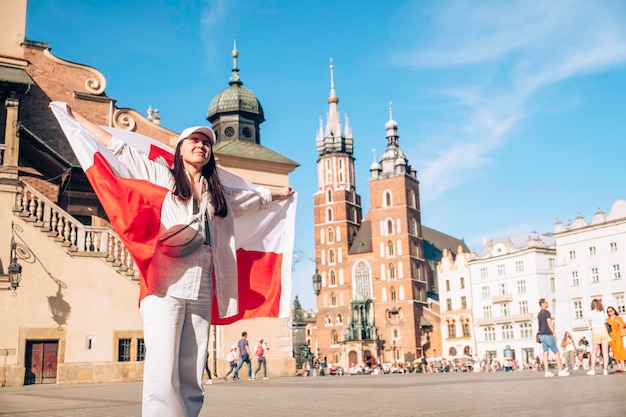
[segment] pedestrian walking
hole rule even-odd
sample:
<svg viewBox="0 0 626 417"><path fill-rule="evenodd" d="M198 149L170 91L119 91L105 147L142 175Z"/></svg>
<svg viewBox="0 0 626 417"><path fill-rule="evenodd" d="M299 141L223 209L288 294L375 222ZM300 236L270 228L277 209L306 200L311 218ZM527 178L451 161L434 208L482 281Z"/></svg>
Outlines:
<svg viewBox="0 0 626 417"><path fill-rule="evenodd" d="M255 350L255 355L257 358L257 368L254 373L253 379L255 379L258 372L259 372L262 366L263 369L263 380L268 380L267 373L267 368L266 359L265 355L267 350L269 350L268 346L264 341L263 337L260 337L257 346Z"/></svg>
<svg viewBox="0 0 626 417"><path fill-rule="evenodd" d="M539 340L542 346L543 354L543 362L545 374L545 377L554 377L554 375L549 369L549 351L554 352L558 370L558 376L568 376L570 375L568 371L564 370L559 351L556 343L557 339L550 313L548 309L548 303L546 299L543 298L538 301L541 309L538 315Z"/></svg>
<svg viewBox="0 0 626 417"><path fill-rule="evenodd" d="M237 379L239 379L238 373L244 363L248 364L247 365L248 371L248 380L253 380L252 367L250 359L251 355L249 344L247 340L247 332L243 330L242 336L238 343L239 358L237 367L234 371L234 374Z"/></svg>
<svg viewBox="0 0 626 417"><path fill-rule="evenodd" d="M238 379L236 375L232 372L237 368L238 362L237 346L232 344L231 349L227 355L227 360L229 364L230 368L226 375L224 377L225 382L231 373L234 375L232 377L233 381L237 381Z"/></svg>
<svg viewBox="0 0 626 417"><path fill-rule="evenodd" d="M207 379L206 384L211 384L213 383L212 379L212 375L209 366L209 355L208 350L206 354L205 365L205 370L208 376L208 381Z"/></svg>

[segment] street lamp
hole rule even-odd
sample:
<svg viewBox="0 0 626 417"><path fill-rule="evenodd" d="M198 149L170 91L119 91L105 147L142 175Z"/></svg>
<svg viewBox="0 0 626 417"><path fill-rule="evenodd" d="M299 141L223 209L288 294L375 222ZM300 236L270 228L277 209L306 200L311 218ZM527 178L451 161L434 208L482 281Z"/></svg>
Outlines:
<svg viewBox="0 0 626 417"><path fill-rule="evenodd" d="M315 294L317 296L321 293L322 278L318 271L316 266L315 272L312 277L312 282Z"/></svg>
<svg viewBox="0 0 626 417"><path fill-rule="evenodd" d="M14 291L18 288L20 283L21 279L22 266L17 262L16 248L16 244L14 239L12 236L11 243L11 248L10 263L8 267L8 277L10 288Z"/></svg>

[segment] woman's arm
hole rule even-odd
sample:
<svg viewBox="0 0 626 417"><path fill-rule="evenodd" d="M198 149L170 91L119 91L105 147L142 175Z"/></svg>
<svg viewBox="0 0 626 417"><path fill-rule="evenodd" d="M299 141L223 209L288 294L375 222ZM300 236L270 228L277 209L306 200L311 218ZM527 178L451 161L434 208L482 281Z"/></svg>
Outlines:
<svg viewBox="0 0 626 417"><path fill-rule="evenodd" d="M99 126L77 113L73 112L71 108L67 106L68 114L73 117L86 130L105 146L110 149L128 170L131 178L144 179L158 185L169 187L169 168L163 165L150 160L122 141L114 138L111 134Z"/></svg>
<svg viewBox="0 0 626 417"><path fill-rule="evenodd" d="M112 135L103 129L101 127L86 119L81 115L77 113L74 113L69 105L66 105L68 114L81 124L81 126L87 130L103 144L103 145L108 147L112 137Z"/></svg>

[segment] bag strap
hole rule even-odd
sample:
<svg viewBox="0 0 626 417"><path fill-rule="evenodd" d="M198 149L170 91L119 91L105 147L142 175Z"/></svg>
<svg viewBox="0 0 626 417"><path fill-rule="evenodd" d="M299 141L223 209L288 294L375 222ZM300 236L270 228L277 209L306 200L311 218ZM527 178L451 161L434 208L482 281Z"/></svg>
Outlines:
<svg viewBox="0 0 626 417"><path fill-rule="evenodd" d="M192 225L198 221L197 217L196 219L195 217L191 222L187 224L183 227L177 231L166 237L160 240L160 242L163 242L177 235Z"/></svg>

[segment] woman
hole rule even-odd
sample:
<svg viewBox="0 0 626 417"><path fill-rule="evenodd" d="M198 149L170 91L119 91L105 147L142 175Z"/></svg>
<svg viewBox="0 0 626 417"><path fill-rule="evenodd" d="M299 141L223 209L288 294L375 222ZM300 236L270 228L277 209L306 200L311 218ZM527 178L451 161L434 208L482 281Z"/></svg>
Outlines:
<svg viewBox="0 0 626 417"><path fill-rule="evenodd" d="M563 338L561 343L561 347L563 351L563 357L564 363L567 367L570 373L573 369L575 364L575 360L576 348L575 343L569 332L566 331Z"/></svg>
<svg viewBox="0 0 626 417"><path fill-rule="evenodd" d="M595 369L597 357L600 349L602 351L603 367L603 374L608 376L608 364L609 360L608 351L608 344L610 340L610 337L606 328L607 316L603 308L602 302L597 299L593 299L591 305L591 310L588 317L589 327L592 333L592 345L593 347L591 355L591 369L586 373L589 375L595 375Z"/></svg>
<svg viewBox="0 0 626 417"><path fill-rule="evenodd" d="M613 307L609 306L606 310L608 317L607 322L611 325L612 329L610 336L611 340L609 344L613 353L613 357L619 367L619 372L626 372L626 349L624 346L621 334L622 334L623 329L626 329L626 324L617 311Z"/></svg>
<svg viewBox="0 0 626 417"><path fill-rule="evenodd" d="M142 417L177 417L198 416L202 407L204 394L202 380L208 344L214 289L220 315L235 314L237 307L237 269L234 242L234 216L246 210L264 208L271 200L288 198L293 192L290 186L277 191L261 188L249 190L234 189L221 184L212 150L216 136L210 127L199 126L186 129L179 136L175 151L173 168L148 160L127 144L78 114L73 114L76 121L112 151L134 178L145 180L169 190L161 207L158 243L146 278L147 292L140 301L146 349L144 368ZM190 249L181 250L180 241L189 232ZM68 106L68 115L73 116Z"/></svg>

